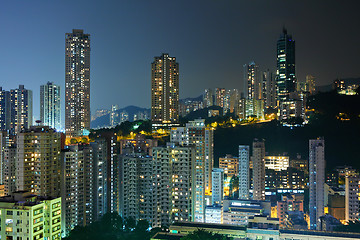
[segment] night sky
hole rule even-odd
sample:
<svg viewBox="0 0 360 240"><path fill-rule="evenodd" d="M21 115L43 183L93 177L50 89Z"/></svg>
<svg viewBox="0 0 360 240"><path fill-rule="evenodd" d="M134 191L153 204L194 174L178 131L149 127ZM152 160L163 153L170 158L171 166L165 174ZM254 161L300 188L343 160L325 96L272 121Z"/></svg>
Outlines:
<svg viewBox="0 0 360 240"><path fill-rule="evenodd" d="M243 64L253 61L257 62L261 70L269 68L275 71L276 63L276 43L284 25L296 42L296 68L298 80L303 80L308 73L317 77L317 85L330 84L335 78L359 77L360 33L359 1L279 1L275 0L255 1L150 1L33 1L2 1L0 7L1 45L0 60L0 86L7 90L17 88L20 83L34 92L34 115L39 118L39 93L40 85L50 81L60 84L64 96L64 56L65 34L75 28L84 29L85 33L91 34L91 109L93 113L100 108L110 108L111 104L117 104L121 107L132 105L143 107L150 107L150 65L154 57L164 52L176 57L180 65L180 98L199 96L206 87L242 88Z"/></svg>

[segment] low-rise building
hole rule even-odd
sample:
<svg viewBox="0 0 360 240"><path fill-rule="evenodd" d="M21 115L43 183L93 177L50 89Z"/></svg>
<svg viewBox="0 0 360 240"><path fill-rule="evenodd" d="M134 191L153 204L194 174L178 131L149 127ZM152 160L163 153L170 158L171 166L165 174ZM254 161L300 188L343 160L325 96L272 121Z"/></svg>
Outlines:
<svg viewBox="0 0 360 240"><path fill-rule="evenodd" d="M43 197L37 196L27 191L17 191L11 195L5 196L0 198L0 213L1 217L0 220L1 224L0 239L42 239L61 240L61 198Z"/></svg>

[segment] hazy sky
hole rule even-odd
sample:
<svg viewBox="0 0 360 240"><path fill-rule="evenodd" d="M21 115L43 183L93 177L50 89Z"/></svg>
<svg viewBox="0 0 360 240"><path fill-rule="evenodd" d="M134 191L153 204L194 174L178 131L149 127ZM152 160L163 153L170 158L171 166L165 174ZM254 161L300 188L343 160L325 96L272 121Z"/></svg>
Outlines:
<svg viewBox="0 0 360 240"><path fill-rule="evenodd" d="M1 51L0 56L0 86L8 90L23 84L34 92L34 115L39 118L39 93L40 85L50 81L60 84L64 96L64 64L65 34L75 28L84 29L85 33L91 34L91 106L92 112L100 108L110 108L111 104L117 104L121 107L132 105L150 108L150 65L154 57L164 52L176 57L180 65L180 98L199 96L205 88L223 87L228 88L242 88L243 64L255 60L262 70L269 68L275 71L276 61L276 42L284 25L296 42L296 64L297 78L302 81L308 73L316 76L318 85L330 84L337 77L359 77L360 33L359 1L290 1L286 0L244 1L215 1L211 0L205 1L160 1L156 0L132 1L82 1L78 0L66 1L32 1L2 1L0 8Z"/></svg>

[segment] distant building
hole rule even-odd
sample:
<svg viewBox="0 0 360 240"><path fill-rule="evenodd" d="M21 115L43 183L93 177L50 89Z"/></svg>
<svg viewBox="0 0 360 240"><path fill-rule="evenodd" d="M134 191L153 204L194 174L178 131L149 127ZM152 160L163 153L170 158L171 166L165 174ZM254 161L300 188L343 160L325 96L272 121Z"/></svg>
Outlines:
<svg viewBox="0 0 360 240"><path fill-rule="evenodd" d="M2 131L9 130L10 126L10 92L8 91L3 90L1 86L0 89L0 130Z"/></svg>
<svg viewBox="0 0 360 240"><path fill-rule="evenodd" d="M345 177L345 222L359 220L360 216L360 199L359 201L360 195L360 177L359 175L351 176L352 175Z"/></svg>
<svg viewBox="0 0 360 240"><path fill-rule="evenodd" d="M224 195L229 197L230 195L231 197L230 187L230 183L232 178L234 177L238 177L239 173L239 158L233 156L229 154L228 154L224 157L219 158L219 167L223 169L224 169L224 180L225 178L224 185Z"/></svg>
<svg viewBox="0 0 360 240"><path fill-rule="evenodd" d="M264 100L264 106L266 109L271 108L276 108L277 106L277 99L276 84L274 75L269 69L263 72L262 73L262 96Z"/></svg>
<svg viewBox="0 0 360 240"><path fill-rule="evenodd" d="M270 215L271 209L271 203L268 201L243 200L224 200L223 211L224 211L223 216L223 223L231 225L247 225L249 218L258 215Z"/></svg>
<svg viewBox="0 0 360 240"><path fill-rule="evenodd" d="M119 113L117 112L119 109L118 105L113 105L111 106L110 119L110 126L113 127L117 126L119 123Z"/></svg>
<svg viewBox="0 0 360 240"><path fill-rule="evenodd" d="M315 80L316 78L314 76L310 75L306 75L306 82L305 82L306 84L305 91L309 93L309 95L314 95L316 93L316 89L315 86L316 88Z"/></svg>
<svg viewBox="0 0 360 240"><path fill-rule="evenodd" d="M205 223L210 223L223 224L223 207L220 205L218 205L214 204L216 205L206 206L205 211Z"/></svg>
<svg viewBox="0 0 360 240"><path fill-rule="evenodd" d="M60 86L55 84L51 82L46 83L48 84L42 85L40 87L40 119L43 125L48 126L54 129L59 130L61 129L61 112L60 97L61 95Z"/></svg>
<svg viewBox="0 0 360 240"><path fill-rule="evenodd" d="M285 217L282 224L280 219L280 227L287 229L300 230L306 230L308 229L308 225L305 219L305 215L303 211L298 211L295 210L291 211L286 211L285 213Z"/></svg>
<svg viewBox="0 0 360 240"><path fill-rule="evenodd" d="M90 130L90 49L90 34L84 34L83 30L77 29L73 29L72 33L66 33L65 46L65 131L67 136L74 137L81 136L85 133Z"/></svg>
<svg viewBox="0 0 360 240"><path fill-rule="evenodd" d="M0 233L1 239L46 239L61 240L61 198L54 198L38 196L26 191L17 191L8 196L2 197L0 199L0 215L5 217L0 218L1 226L7 226L1 228Z"/></svg>
<svg viewBox="0 0 360 240"><path fill-rule="evenodd" d="M213 206L215 204L223 205L222 204L224 193L224 170L221 168L213 168L212 173L212 202Z"/></svg>
<svg viewBox="0 0 360 240"><path fill-rule="evenodd" d="M226 90L223 88L216 88L215 91L215 105L220 107L224 108L224 101Z"/></svg>
<svg viewBox="0 0 360 240"><path fill-rule="evenodd" d="M281 201L277 201L277 217L279 220L280 227L285 227L286 225L286 220L285 220L287 211L288 212L295 211L304 212L304 195L300 194L289 194L285 195L285 193L282 197Z"/></svg>
<svg viewBox="0 0 360 240"><path fill-rule="evenodd" d="M263 99L262 94L262 85L260 76L258 66L255 62L250 62L252 63L246 64L244 66L244 80L246 92L245 92L247 100L248 99L257 99L255 100Z"/></svg>
<svg viewBox="0 0 360 240"><path fill-rule="evenodd" d="M151 65L151 115L152 125L154 129L159 128L166 127L170 127L178 124L179 116L179 65L176 61L176 57L171 57L165 52L162 56L154 57L154 61Z"/></svg>
<svg viewBox="0 0 360 240"><path fill-rule="evenodd" d="M288 169L289 165L289 157L287 156L265 156L265 168L268 169L272 169L277 171L286 170Z"/></svg>
<svg viewBox="0 0 360 240"><path fill-rule="evenodd" d="M285 101L291 92L295 92L297 84L296 85L295 62L295 41L293 40L291 35L288 35L287 31L284 27L282 34L277 42L277 66L276 79L277 85L278 99L281 102Z"/></svg>
<svg viewBox="0 0 360 240"><path fill-rule="evenodd" d="M323 138L309 140L309 175L310 194L309 203L310 229L315 230L319 230L321 226L320 225L319 218L324 215L324 206L325 208L324 199L324 195L325 173L325 142Z"/></svg>
<svg viewBox="0 0 360 240"><path fill-rule="evenodd" d="M320 217L320 231L334 231L335 228L341 225L342 225L340 221L332 216L328 214L325 215Z"/></svg>
<svg viewBox="0 0 360 240"><path fill-rule="evenodd" d="M19 85L19 88L10 90L10 133L13 134L19 133L19 132L32 126L33 119L33 100L32 91L24 88L24 85Z"/></svg>
<svg viewBox="0 0 360 240"><path fill-rule="evenodd" d="M239 199L249 199L250 179L250 147L246 145L239 145Z"/></svg>
<svg viewBox="0 0 360 240"><path fill-rule="evenodd" d="M253 152L252 156L253 168L253 199L256 200L265 200L265 148L265 144L264 140L262 140L254 139L253 144Z"/></svg>
<svg viewBox="0 0 360 240"><path fill-rule="evenodd" d="M204 108L206 108L214 105L214 97L213 90L211 89L205 89L205 91L203 97Z"/></svg>

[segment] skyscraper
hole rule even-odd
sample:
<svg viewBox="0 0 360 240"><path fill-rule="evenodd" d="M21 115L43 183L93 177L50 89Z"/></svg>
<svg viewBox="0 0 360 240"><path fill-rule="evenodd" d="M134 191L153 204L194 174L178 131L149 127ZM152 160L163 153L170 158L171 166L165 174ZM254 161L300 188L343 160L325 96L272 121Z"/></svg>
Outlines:
<svg viewBox="0 0 360 240"><path fill-rule="evenodd" d="M151 65L151 115L152 125L154 129L164 127L170 127L178 124L179 116L179 65L176 61L176 57L171 57L165 52L162 56L154 57L154 61Z"/></svg>
<svg viewBox="0 0 360 240"><path fill-rule="evenodd" d="M319 218L324 215L324 195L325 173L325 142L323 138L309 140L309 171L310 197L309 201L310 223L310 229L315 230L319 230L321 227L319 223Z"/></svg>
<svg viewBox="0 0 360 240"><path fill-rule="evenodd" d="M83 30L73 29L72 33L66 33L65 48L65 127L66 135L72 137L80 136L90 129L90 34L83 34Z"/></svg>
<svg viewBox="0 0 360 240"><path fill-rule="evenodd" d="M250 180L249 167L250 148L246 145L239 145L239 199L249 199Z"/></svg>
<svg viewBox="0 0 360 240"><path fill-rule="evenodd" d="M278 95L278 99L280 102L284 101L288 97L289 93L296 91L296 86L297 86L296 82L295 69L295 42L292 38L292 36L287 34L287 31L284 27L282 34L277 42L277 67L276 78Z"/></svg>
<svg viewBox="0 0 360 240"><path fill-rule="evenodd" d="M275 79L272 72L269 70L267 70L262 73L262 81L263 87L262 91L263 91L262 95L264 100L264 107L267 108L275 108L277 105L277 101L276 84Z"/></svg>
<svg viewBox="0 0 360 240"><path fill-rule="evenodd" d="M253 167L253 199L256 200L265 200L265 148L265 144L264 140L262 140L254 139L253 144L253 153L252 157Z"/></svg>
<svg viewBox="0 0 360 240"><path fill-rule="evenodd" d="M245 95L247 99L254 99L259 100L257 99L262 99L262 84L261 84L259 72L257 64L254 62L250 62L252 63L246 64L244 66L244 75L245 91Z"/></svg>
<svg viewBox="0 0 360 240"><path fill-rule="evenodd" d="M46 83L48 84L42 85L40 87L40 118L43 125L48 126L54 129L59 130L61 127L61 118L60 95L60 86L55 84L51 82Z"/></svg>
<svg viewBox="0 0 360 240"><path fill-rule="evenodd" d="M32 124L33 113L32 104L33 100L32 91L24 88L24 85L19 85L19 88L10 90L10 132L13 134L20 132L22 130L29 128Z"/></svg>

